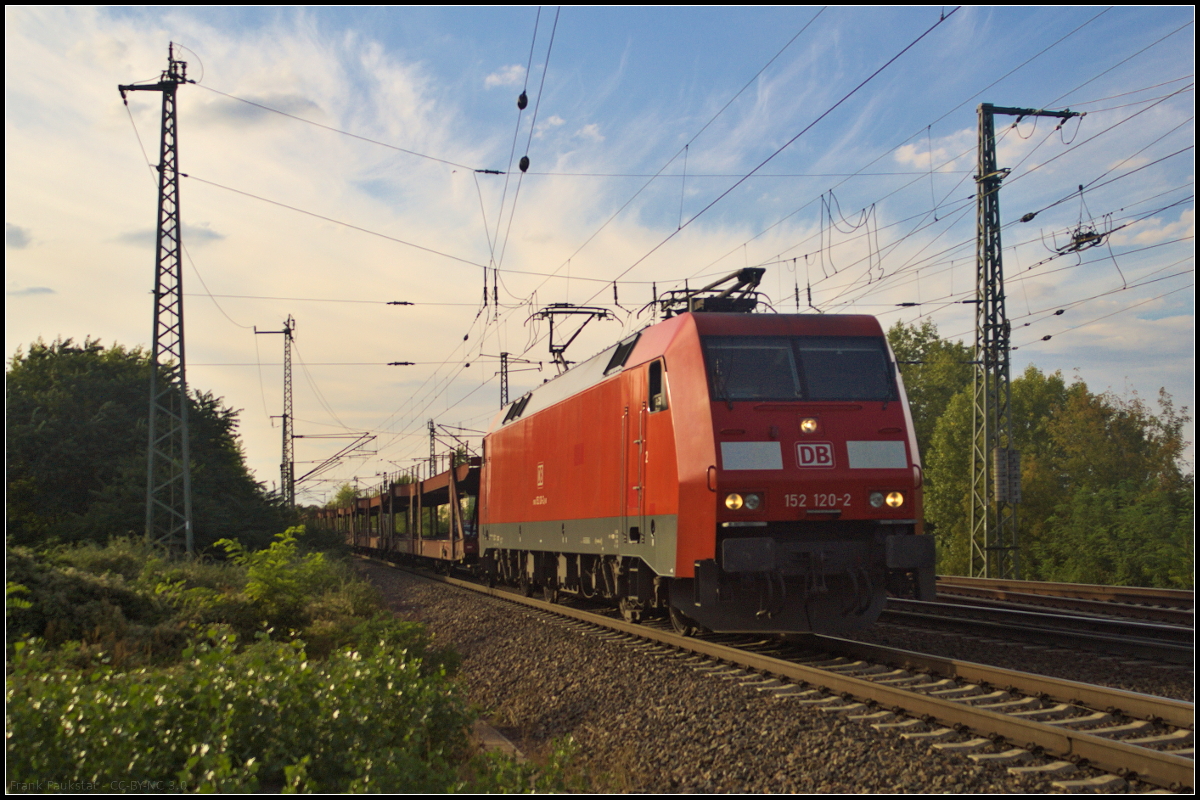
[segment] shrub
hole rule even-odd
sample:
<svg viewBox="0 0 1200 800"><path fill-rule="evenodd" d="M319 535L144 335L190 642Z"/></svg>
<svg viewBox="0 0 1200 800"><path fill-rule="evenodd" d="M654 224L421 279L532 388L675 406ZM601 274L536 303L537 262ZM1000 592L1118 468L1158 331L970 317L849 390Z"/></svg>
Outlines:
<svg viewBox="0 0 1200 800"><path fill-rule="evenodd" d="M308 621L304 612L311 597L331 587L335 579L321 552L300 556L296 535L304 532L303 526L275 535L276 540L263 550L248 551L239 542L227 539L218 540L214 546L222 547L233 562L246 569L247 579L244 591L247 597L256 604L273 624L296 628L303 627Z"/></svg>
<svg viewBox="0 0 1200 800"><path fill-rule="evenodd" d="M248 791L292 786L301 790L431 792L453 789L464 752L468 714L452 694L445 670L429 670L402 648L382 643L370 654L346 647L323 661L309 660L302 642L280 643L265 637L237 653L235 636L213 629L207 641L186 650L184 662L175 668L126 671L100 667L87 675L63 663L63 656L36 643L22 643L15 650L6 691L9 781L34 782L52 775L102 786L116 776L140 776L147 780L175 781L192 791Z"/></svg>
<svg viewBox="0 0 1200 800"><path fill-rule="evenodd" d="M94 575L71 567L60 568L40 562L29 550L18 548L7 551L7 579L26 588L21 597L28 605L10 610L5 621L9 641L25 636L43 637L52 646L74 641L90 644L107 643L110 649L116 641L129 639L127 649L149 648L155 656L175 638L168 621L170 609L154 597L129 586L119 574Z"/></svg>
<svg viewBox="0 0 1200 800"><path fill-rule="evenodd" d="M562 790L566 755L557 752L545 769L494 757L467 758L466 730L471 718L452 690L457 656L433 646L422 625L400 621L383 611L378 592L340 563L298 550L299 529L290 529L264 551L248 552L236 542L225 543L231 562L171 561L134 542L116 542L110 551L90 545L53 552L48 560L21 549L9 551L6 613L10 643L6 695L7 769L10 789L142 791L372 791L409 792ZM302 639L290 626L304 624ZM139 551L146 561L135 570Z"/></svg>

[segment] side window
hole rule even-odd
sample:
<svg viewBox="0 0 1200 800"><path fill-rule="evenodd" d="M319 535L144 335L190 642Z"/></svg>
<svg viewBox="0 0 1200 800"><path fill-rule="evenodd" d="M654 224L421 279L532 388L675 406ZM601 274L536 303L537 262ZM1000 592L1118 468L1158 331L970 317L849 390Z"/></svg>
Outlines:
<svg viewBox="0 0 1200 800"><path fill-rule="evenodd" d="M657 412L668 408L664 379L663 363L660 359L650 363L648 381L649 407L651 412Z"/></svg>

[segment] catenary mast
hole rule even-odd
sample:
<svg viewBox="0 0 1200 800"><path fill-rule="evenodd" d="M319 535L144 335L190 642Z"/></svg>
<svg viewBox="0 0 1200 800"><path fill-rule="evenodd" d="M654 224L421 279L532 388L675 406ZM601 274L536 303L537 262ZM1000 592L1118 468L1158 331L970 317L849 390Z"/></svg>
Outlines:
<svg viewBox="0 0 1200 800"><path fill-rule="evenodd" d="M1020 459L1012 438L1010 374L1010 326L1006 316L999 204L999 188L1010 170L997 167L995 145L994 116L998 114L1018 117L1045 116L1063 119L1081 115L1077 112L999 107L982 103L978 108L977 221L977 275L974 400L974 431L971 456L971 470L970 575L995 578L1019 578L1018 509L1020 498Z"/></svg>
<svg viewBox="0 0 1200 800"><path fill-rule="evenodd" d="M157 83L118 86L124 101L130 91L156 91L162 93L162 104L158 204L154 293L154 308L148 428L146 514L145 538L173 550L195 553L192 509L181 258L176 90L180 84L187 83L185 62L174 59L173 43L169 45L168 66Z"/></svg>

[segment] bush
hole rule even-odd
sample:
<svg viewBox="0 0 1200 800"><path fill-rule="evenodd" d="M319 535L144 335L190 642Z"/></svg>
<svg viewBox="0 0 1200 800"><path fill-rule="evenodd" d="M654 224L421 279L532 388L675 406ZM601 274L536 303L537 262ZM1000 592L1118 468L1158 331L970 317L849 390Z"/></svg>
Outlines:
<svg viewBox="0 0 1200 800"><path fill-rule="evenodd" d="M51 647L77 641L82 654L105 650L111 659L161 659L179 651L185 639L171 620L171 608L154 596L130 587L120 574L93 575L71 567L58 567L42 562L28 550L17 548L6 552L8 581L24 587L20 597L23 607L9 609L6 615L6 632L10 642L25 636L42 637Z"/></svg>
<svg viewBox="0 0 1200 800"><path fill-rule="evenodd" d="M322 662L309 659L302 642L274 642L265 636L239 653L234 635L212 630L207 641L186 650L184 662L176 668L124 671L103 667L86 674L63 663L63 655L32 643L16 647L6 691L9 781L33 782L53 775L102 786L116 776L140 776L146 780L175 781L186 790L246 791L290 785L301 790L434 792L452 789L465 748L466 711L451 693L445 670L429 671L403 648L384 644L367 654L346 647Z"/></svg>
<svg viewBox="0 0 1200 800"><path fill-rule="evenodd" d="M9 651L6 703L8 787L13 790L276 791L382 792L521 791L562 789L566 751L558 752L544 769L484 755L468 759L466 729L472 718L454 692L455 654L433 647L422 625L400 621L383 610L378 593L341 563L298 549L303 529L291 529L264 551L249 552L233 541L224 545L232 560L223 564L168 560L133 542L116 542L110 550L88 545L40 557L21 549L9 551L8 617ZM138 552L146 561L135 570Z"/></svg>

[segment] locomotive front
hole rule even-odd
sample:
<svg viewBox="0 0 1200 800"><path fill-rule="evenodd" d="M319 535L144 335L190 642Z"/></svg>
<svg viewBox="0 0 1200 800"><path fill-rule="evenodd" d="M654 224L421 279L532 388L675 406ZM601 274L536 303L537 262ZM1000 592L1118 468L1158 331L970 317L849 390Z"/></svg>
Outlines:
<svg viewBox="0 0 1200 800"><path fill-rule="evenodd" d="M703 380L704 415L710 419L712 461L703 474L709 508L681 502L679 518L681 565L671 592L673 615L714 630L845 633L876 620L889 588L933 599L933 541L921 534L921 470L908 406L895 362L877 319L865 316L702 314L693 316L704 376L692 375L691 394ZM673 391L678 398L689 371L672 369ZM703 460L704 449L681 444ZM681 476L689 471L681 457Z"/></svg>

